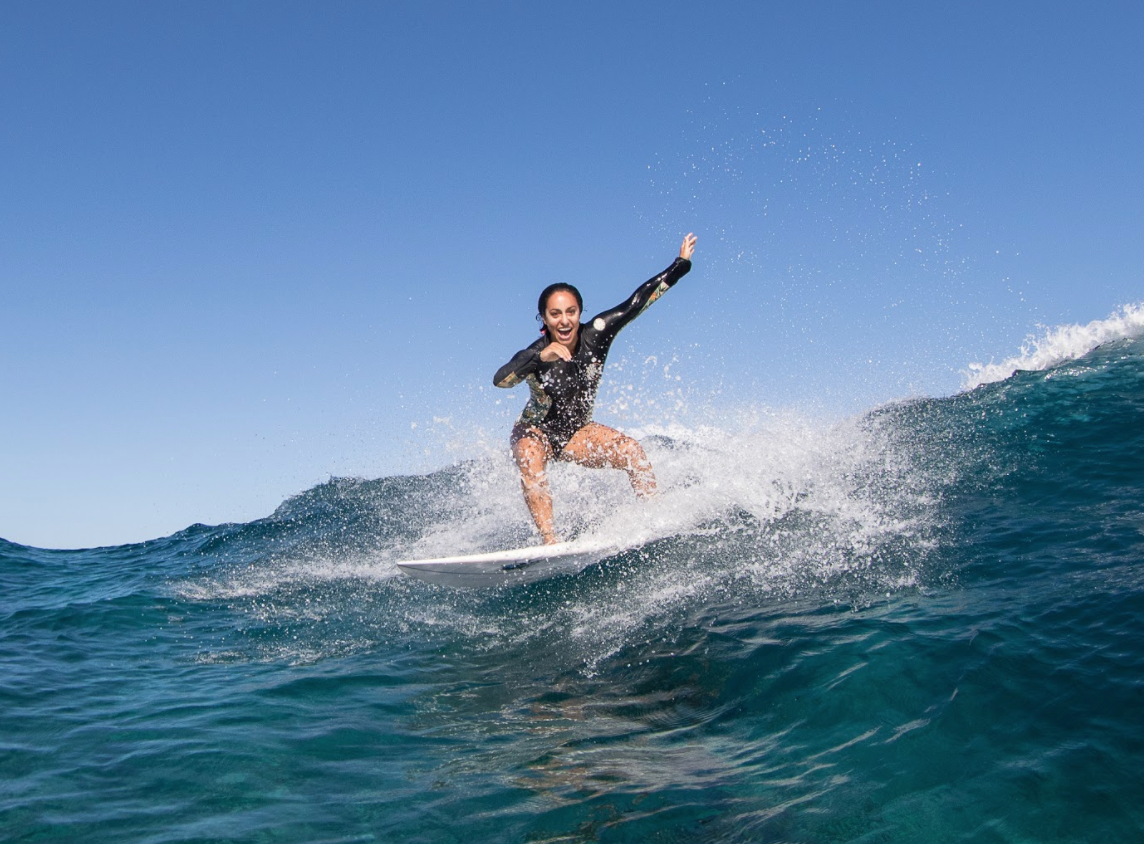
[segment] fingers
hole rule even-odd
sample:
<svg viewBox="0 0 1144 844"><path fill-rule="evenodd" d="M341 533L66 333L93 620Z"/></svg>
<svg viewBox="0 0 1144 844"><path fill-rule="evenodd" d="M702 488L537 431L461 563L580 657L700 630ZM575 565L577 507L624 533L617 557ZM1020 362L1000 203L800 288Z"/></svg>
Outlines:
<svg viewBox="0 0 1144 844"><path fill-rule="evenodd" d="M551 362L557 358L567 361L571 361L571 352L563 345L553 342L542 350L540 356L542 361Z"/></svg>
<svg viewBox="0 0 1144 844"><path fill-rule="evenodd" d="M680 257L686 259L690 259L697 241L697 237L692 233L688 233L684 238L680 250Z"/></svg>

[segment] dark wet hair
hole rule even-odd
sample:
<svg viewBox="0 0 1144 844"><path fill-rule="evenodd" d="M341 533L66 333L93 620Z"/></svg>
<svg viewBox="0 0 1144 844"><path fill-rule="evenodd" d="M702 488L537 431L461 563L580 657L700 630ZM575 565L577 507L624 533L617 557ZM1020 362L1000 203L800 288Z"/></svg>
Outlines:
<svg viewBox="0 0 1144 844"><path fill-rule="evenodd" d="M541 323L541 332L546 334L546 328L543 321L543 316L548 300L554 293L563 291L571 293L577 301L578 308L583 311L583 301L580 293L575 286L561 282L548 285L541 293L538 300L538 307L537 318Z"/></svg>
<svg viewBox="0 0 1144 844"><path fill-rule="evenodd" d="M538 315L543 316L548 300L554 293L563 291L571 293L577 301L578 308L583 311L583 301L580 292L572 285L565 283L559 282L547 286L541 293L538 300Z"/></svg>

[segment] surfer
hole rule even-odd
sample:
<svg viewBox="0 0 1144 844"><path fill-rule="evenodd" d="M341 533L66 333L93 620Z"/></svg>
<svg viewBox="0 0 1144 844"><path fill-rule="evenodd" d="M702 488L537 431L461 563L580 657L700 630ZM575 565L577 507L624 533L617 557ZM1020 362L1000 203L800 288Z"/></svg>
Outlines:
<svg viewBox="0 0 1144 844"><path fill-rule="evenodd" d="M537 319L542 323L540 339L514 355L493 377L496 387L510 388L525 380L531 395L510 436L513 455L521 474L522 488L527 506L545 544L559 542L554 527L552 500L545 472L550 459L568 461L592 468L616 468L626 471L636 495L644 499L656 494L656 481L650 462L638 441L591 419L594 403L608 350L619 331L647 308L689 271L697 238L690 233L683 239L678 258L665 270L642 284L626 301L582 324L583 297L575 287L561 282L547 286L539 297Z"/></svg>

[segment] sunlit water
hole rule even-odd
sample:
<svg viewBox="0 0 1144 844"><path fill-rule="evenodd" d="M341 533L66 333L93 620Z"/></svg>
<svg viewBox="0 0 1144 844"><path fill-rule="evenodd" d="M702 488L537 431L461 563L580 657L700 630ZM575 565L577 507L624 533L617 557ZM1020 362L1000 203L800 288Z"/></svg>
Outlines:
<svg viewBox="0 0 1144 844"><path fill-rule="evenodd" d="M285 503L269 518L242 525L194 526L169 538L117 548L55 553L0 542L0 837L7 841L161 842L216 841L1108 842L1138 839L1144 822L1144 347L1128 309L1078 341L1076 332L1050 336L1000 368L978 367L959 396L892 404L841 422L824 423L793 414L743 413L719 426L642 431L665 492L651 505L637 503L620 476L562 466L553 473L559 520L569 533L620 539L632 548L582 572L512 589L457 591L404 578L394 564L399 559L515 546L533 541L511 462L503 454L418 477L331 481Z"/></svg>

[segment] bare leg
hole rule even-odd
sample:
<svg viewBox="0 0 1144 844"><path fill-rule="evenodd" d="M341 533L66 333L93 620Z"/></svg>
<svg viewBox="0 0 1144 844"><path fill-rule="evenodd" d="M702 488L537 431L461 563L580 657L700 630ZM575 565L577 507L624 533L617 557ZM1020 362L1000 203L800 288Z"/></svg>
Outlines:
<svg viewBox="0 0 1144 844"><path fill-rule="evenodd" d="M649 460L638 441L602 424L591 422L576 433L562 451L560 458L593 468L617 468L627 472L632 487L637 496L645 499L655 496L657 487L656 479Z"/></svg>
<svg viewBox="0 0 1144 844"><path fill-rule="evenodd" d="M547 463L552 453L550 443L538 432L530 434L529 429L514 429L512 451L521 475L521 482L526 504L545 544L554 544L559 541L555 533L552 500L546 474Z"/></svg>

